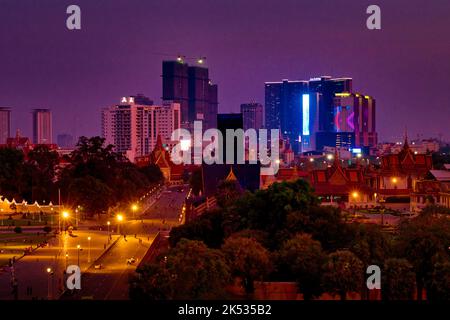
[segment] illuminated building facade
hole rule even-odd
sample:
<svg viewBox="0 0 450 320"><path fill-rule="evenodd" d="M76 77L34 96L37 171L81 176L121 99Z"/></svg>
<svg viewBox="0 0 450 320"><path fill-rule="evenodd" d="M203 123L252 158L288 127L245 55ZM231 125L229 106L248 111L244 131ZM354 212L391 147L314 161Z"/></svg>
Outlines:
<svg viewBox="0 0 450 320"><path fill-rule="evenodd" d="M377 176L376 187L379 199L388 202L393 199L397 199L394 201L403 201L409 203L410 199L410 195L414 188L417 181L423 179L432 167L432 156L429 154L415 154L411 149L406 136L405 141L402 149L399 153L384 155L381 158L381 169Z"/></svg>
<svg viewBox="0 0 450 320"><path fill-rule="evenodd" d="M377 139L375 115L375 100L371 96L354 93L344 92L346 93L336 93L334 100L334 131L341 133L354 133L355 137L355 147L370 147L375 148L377 144Z"/></svg>
<svg viewBox="0 0 450 320"><path fill-rule="evenodd" d="M137 104L133 96L129 97L123 97L120 104L110 107L102 109L102 136L106 139L106 143L114 145L115 151L124 154L129 160L134 162L137 157L141 157L150 154L155 147L159 134L164 141L170 142L171 135L174 130L180 127L181 123L180 110L180 104L172 102L164 102L162 106Z"/></svg>
<svg viewBox="0 0 450 320"><path fill-rule="evenodd" d="M287 138L295 153L312 150L315 148L315 134L318 124L318 111L319 95L308 91L308 81L294 81L284 80L280 82L269 82L265 83L265 124L267 129L280 129L283 138Z"/></svg>

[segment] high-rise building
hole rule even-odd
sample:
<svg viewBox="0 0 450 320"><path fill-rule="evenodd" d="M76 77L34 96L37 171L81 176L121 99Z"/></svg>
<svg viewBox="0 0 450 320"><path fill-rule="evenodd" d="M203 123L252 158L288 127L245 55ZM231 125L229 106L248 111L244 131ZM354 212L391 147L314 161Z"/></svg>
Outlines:
<svg viewBox="0 0 450 320"><path fill-rule="evenodd" d="M35 109L32 111L33 123L33 144L52 144L52 115L50 109Z"/></svg>
<svg viewBox="0 0 450 320"><path fill-rule="evenodd" d="M308 81L294 81L284 80L280 82L265 82L265 121L267 129L280 128L283 137L288 139L295 153L314 150L321 150L323 146L335 147L339 144L347 145L353 142L358 146L375 146L377 138L375 127L375 100L371 97L354 93L355 101L351 102L352 108L357 108L355 120L352 115L351 121L356 122L356 127L351 129L344 127L340 128L336 127L336 113L341 114L341 110L345 114L346 110L339 109L344 102L346 108L349 103L334 99L346 95L352 95L352 78L332 78L328 76L313 78ZM348 135L342 133L352 133Z"/></svg>
<svg viewBox="0 0 450 320"><path fill-rule="evenodd" d="M164 102L162 106L137 104L134 97L131 96L122 98L121 103L102 110L102 135L105 139L107 144L114 144L114 150L125 155L129 160L134 162L136 157L149 155L155 147L159 135L163 142L170 142L172 132L176 129L180 128L180 104L168 101Z"/></svg>
<svg viewBox="0 0 450 320"><path fill-rule="evenodd" d="M251 128L257 130L261 129L263 126L263 107L261 104L257 103L249 103L245 104L241 104L240 108L243 118L243 123L244 131L245 131Z"/></svg>
<svg viewBox="0 0 450 320"><path fill-rule="evenodd" d="M321 77L309 79L308 83L309 91L318 93L320 97L320 101L318 110L319 114L319 131L332 132L334 127L334 96L336 93L347 92L352 92L352 78L333 78L329 76L323 76Z"/></svg>
<svg viewBox="0 0 450 320"><path fill-rule="evenodd" d="M11 133L11 109L6 107L0 107L0 144L5 144Z"/></svg>
<svg viewBox="0 0 450 320"><path fill-rule="evenodd" d="M355 134L355 147L376 147L377 143L377 138L375 118L375 100L370 96L364 95L357 93L349 93L348 92L335 94L334 105L334 132L350 132Z"/></svg>
<svg viewBox="0 0 450 320"><path fill-rule="evenodd" d="M181 59L174 61L163 61L163 96L163 100L168 100L180 103L181 109L181 123L183 128L192 129L194 121L198 120L203 121L203 127L205 130L209 128L215 127L216 121L218 101L217 100L217 85L213 85L209 78L209 69L203 66L190 66Z"/></svg>
<svg viewBox="0 0 450 320"><path fill-rule="evenodd" d="M265 83L265 121L267 129L280 129L283 138L287 139L295 153L314 149L315 133L318 129L318 105L320 96L315 92L309 92L308 81L294 81L284 80L280 82L269 82Z"/></svg>
<svg viewBox="0 0 450 320"><path fill-rule="evenodd" d="M208 86L209 88L209 103L207 112L205 112L205 121L204 121L206 126L204 129L206 130L212 128L217 128L218 103L218 87L217 85L210 82Z"/></svg>

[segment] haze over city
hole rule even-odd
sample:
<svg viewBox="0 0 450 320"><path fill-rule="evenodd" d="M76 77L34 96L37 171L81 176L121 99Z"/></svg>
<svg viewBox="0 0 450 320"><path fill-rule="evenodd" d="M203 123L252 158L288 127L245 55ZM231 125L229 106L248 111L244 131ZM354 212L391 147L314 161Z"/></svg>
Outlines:
<svg viewBox="0 0 450 320"><path fill-rule="evenodd" d="M411 138L437 136L442 133L444 139L449 139L450 97L446 92L450 86L450 48L448 22L450 2L437 0L424 7L422 1L378 1L383 13L382 30L370 32L365 26L367 2L317 1L312 2L282 1L230 1L77 1L82 10L82 30L71 33L65 26L66 10L71 1L24 1L3 0L0 15L0 37L3 49L0 53L0 106L13 107L13 130L20 128L24 135L31 135L31 108L49 108L53 110L54 135L65 132L75 135L100 135L100 109L115 103L124 95L142 93L159 103L161 96L161 62L181 54L193 62L199 57L206 57L212 81L219 85L219 112L239 112L239 104L254 101L264 104L264 81L303 80L322 75L353 77L355 90L371 94L377 101L377 129L380 141L401 139L406 125Z"/></svg>

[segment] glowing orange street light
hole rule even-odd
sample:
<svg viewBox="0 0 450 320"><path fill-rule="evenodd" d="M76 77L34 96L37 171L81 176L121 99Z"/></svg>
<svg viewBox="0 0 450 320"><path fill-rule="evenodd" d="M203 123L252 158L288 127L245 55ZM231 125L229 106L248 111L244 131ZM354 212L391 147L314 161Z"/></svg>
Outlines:
<svg viewBox="0 0 450 320"><path fill-rule="evenodd" d="M135 218L135 214L138 209L138 205L137 204L133 204L131 207L131 208L133 212L133 218Z"/></svg>
<svg viewBox="0 0 450 320"><path fill-rule="evenodd" d="M120 236L120 225L124 219L124 216L122 214L118 214L116 217L118 222L118 232Z"/></svg>
<svg viewBox="0 0 450 320"><path fill-rule="evenodd" d="M66 231L65 225L65 221L70 217L70 215L68 211L64 211L62 212L63 222L63 230Z"/></svg>

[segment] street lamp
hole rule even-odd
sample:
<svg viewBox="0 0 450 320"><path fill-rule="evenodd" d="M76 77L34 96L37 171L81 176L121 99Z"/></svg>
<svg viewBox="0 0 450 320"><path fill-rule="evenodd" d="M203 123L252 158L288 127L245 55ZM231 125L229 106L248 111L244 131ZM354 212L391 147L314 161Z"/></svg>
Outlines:
<svg viewBox="0 0 450 320"><path fill-rule="evenodd" d="M68 259L69 255L66 251L65 258L66 258L65 263L65 268L67 271L68 263Z"/></svg>
<svg viewBox="0 0 450 320"><path fill-rule="evenodd" d="M88 240L88 263L90 263L91 259L91 238L89 235Z"/></svg>
<svg viewBox="0 0 450 320"><path fill-rule="evenodd" d="M108 231L108 242L109 242L111 237L110 230L110 226L111 222L109 221L107 221Z"/></svg>
<svg viewBox="0 0 450 320"><path fill-rule="evenodd" d="M79 245L77 245L78 257L78 267L80 267L80 256L81 246Z"/></svg>
<svg viewBox="0 0 450 320"><path fill-rule="evenodd" d="M359 196L358 192L356 191L355 190L352 194L352 196L354 199L354 220L356 217L356 203L357 199Z"/></svg>
<svg viewBox="0 0 450 320"><path fill-rule="evenodd" d="M133 219L135 219L135 213L138 209L138 205L137 204L133 204L131 207L131 208L133 212Z"/></svg>
<svg viewBox="0 0 450 320"><path fill-rule="evenodd" d="M51 268L49 266L46 270L46 271L48 275L48 300L51 300L52 296L51 298L51 277L53 274L53 272Z"/></svg>
<svg viewBox="0 0 450 320"><path fill-rule="evenodd" d="M117 216L118 226L118 233L120 236L120 226L121 222L125 219L124 218L122 214L118 214Z"/></svg>
<svg viewBox="0 0 450 320"><path fill-rule="evenodd" d="M63 229L66 233L65 221L69 218L70 215L68 211L64 211L62 212L63 222Z"/></svg>

